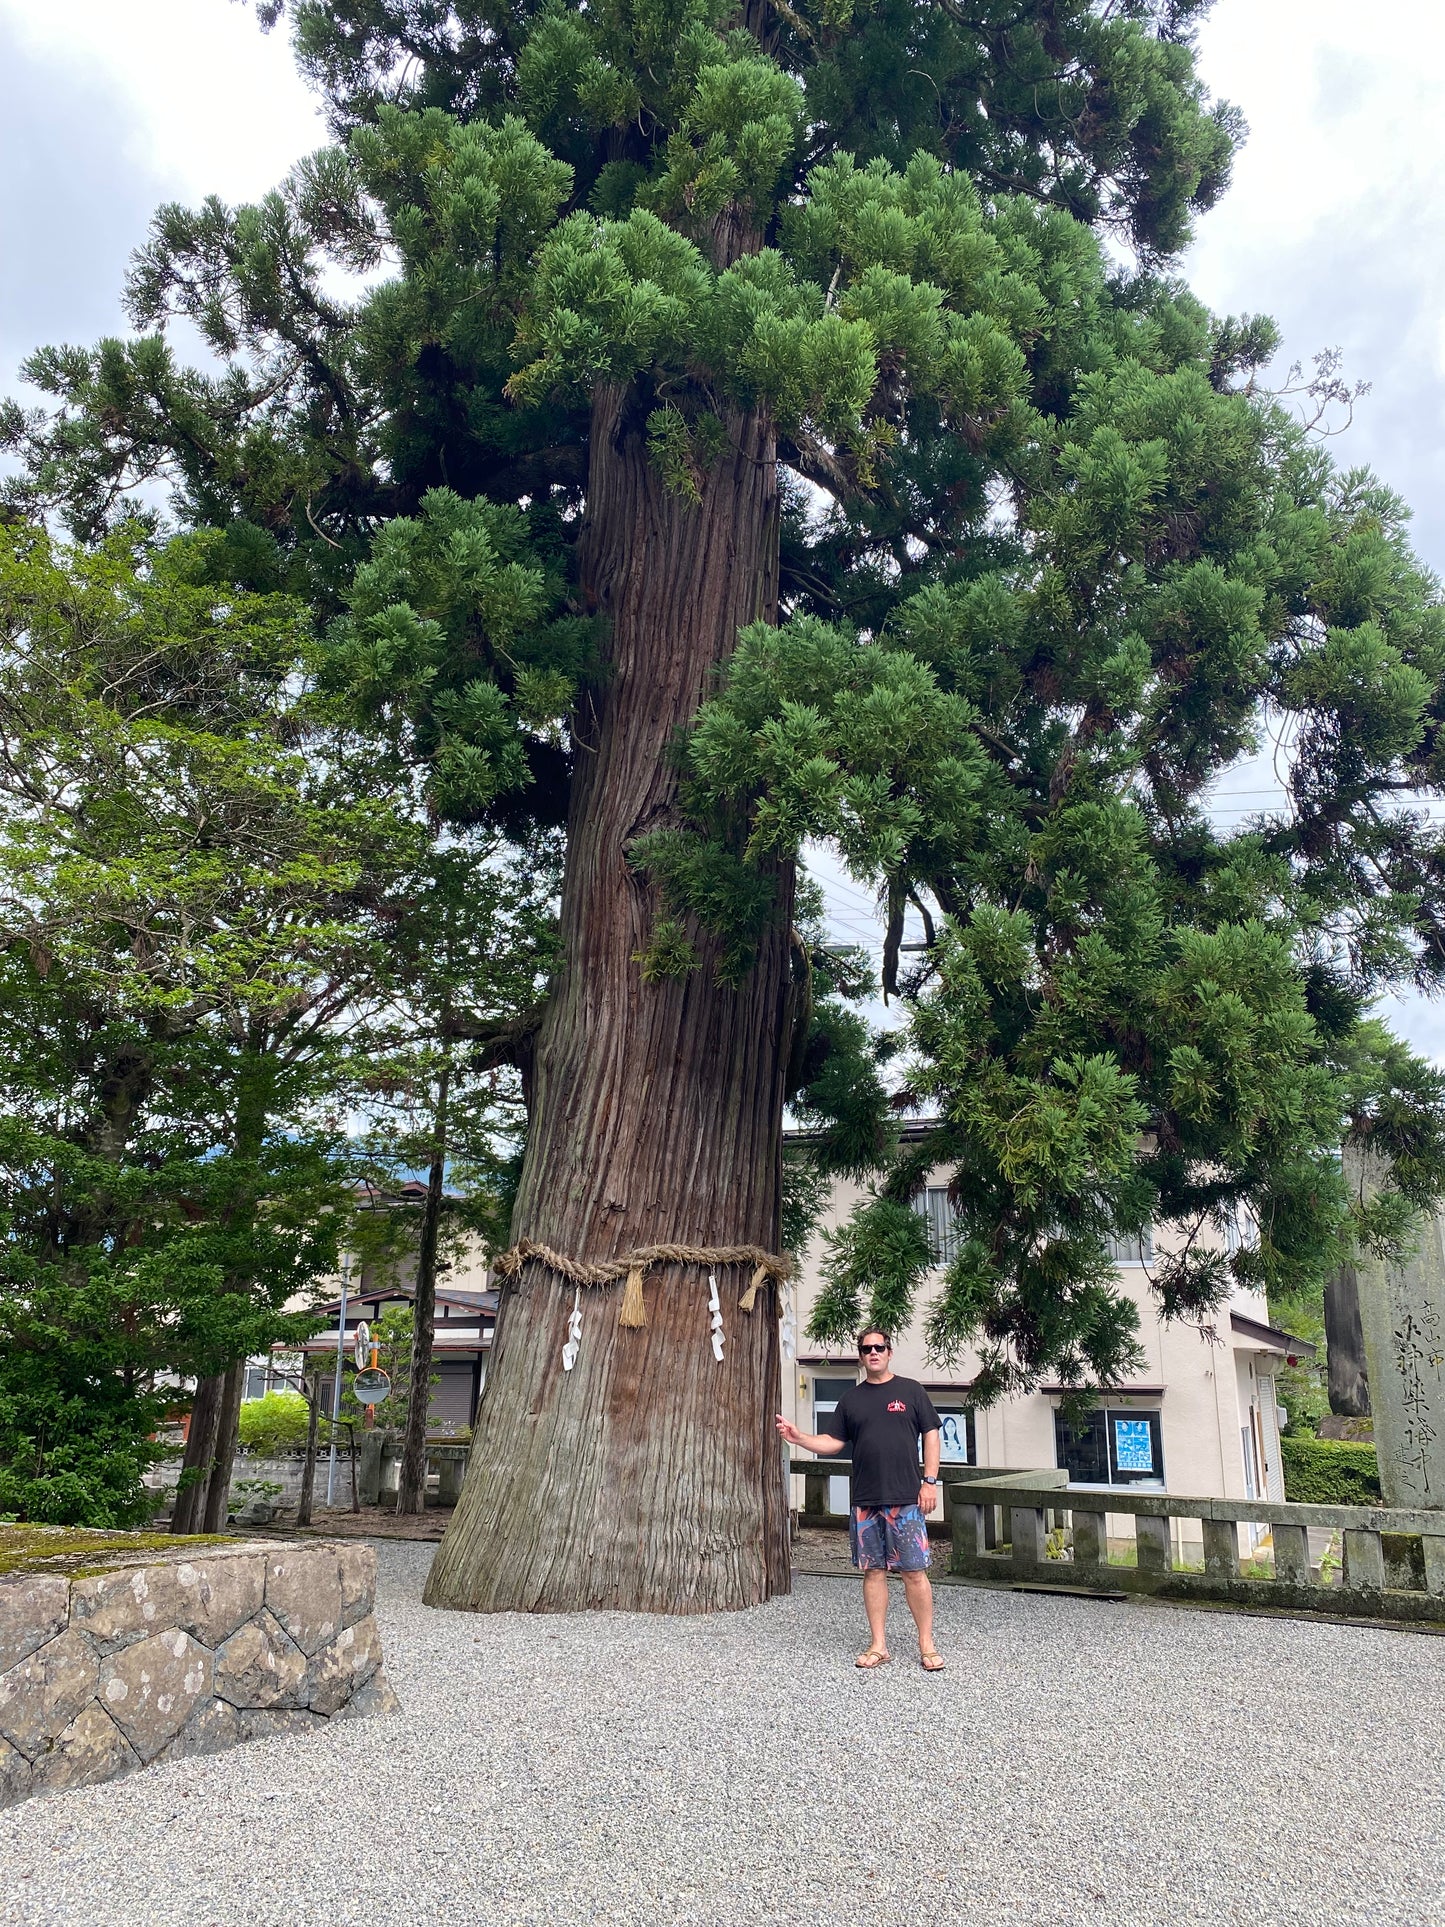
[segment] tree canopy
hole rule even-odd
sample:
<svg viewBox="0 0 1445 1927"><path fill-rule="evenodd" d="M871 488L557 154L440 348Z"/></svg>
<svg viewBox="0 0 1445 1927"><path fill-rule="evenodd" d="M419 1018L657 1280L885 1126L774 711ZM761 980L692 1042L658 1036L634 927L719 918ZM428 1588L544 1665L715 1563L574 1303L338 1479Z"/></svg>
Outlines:
<svg viewBox="0 0 1445 1927"><path fill-rule="evenodd" d="M156 486L238 594L289 596L315 624L325 697L416 782L432 820L540 852L566 823L616 667L592 537L608 453L638 445L681 518L713 498L726 465L777 459L780 490L767 617L748 625L672 744L675 789L627 845L651 921L635 967L644 982L745 983L767 932L789 924L797 1022L773 1039L818 1172L872 1173L878 1192L834 1246L817 1335L912 1314L929 1253L908 1197L931 1166L947 1163L962 1234L926 1327L940 1354L981 1348L980 1399L1041 1379L1116 1382L1132 1360L1134 1312L1113 1290L1106 1240L1154 1218L1185 1233L1155 1282L1169 1313L1202 1314L1238 1279L1283 1292L1332 1263L1351 1228L1336 1155L1347 1133L1393 1154L1397 1188L1354 1233L1387 1242L1445 1186L1445 1084L1370 1017L1380 992L1445 973L1442 844L1410 798L1440 788L1445 631L1436 583L1410 552L1405 509L1373 476L1339 468L1263 382L1277 336L1265 319L1213 317L1177 277L1176 254L1227 183L1240 122L1199 85L1191 41L1206 0L605 0L593 6L460 0L266 0L325 99L335 140L256 206L163 207L129 281L133 338L38 352L26 369L50 405L3 413L12 513L58 517L96 555ZM887 925L882 984L910 1013L892 1079L854 1006L867 986L790 897L793 866L823 842L879 897ZM1277 741L1283 798L1241 829L1223 828L1209 801L1230 768ZM900 1156L890 1120L909 1107L938 1119L926 1151ZM1259 1228L1228 1257L1199 1238L1241 1209ZM197 326L214 360L187 367L168 335L180 319ZM522 1008L491 1042L525 1068L532 1034Z"/></svg>

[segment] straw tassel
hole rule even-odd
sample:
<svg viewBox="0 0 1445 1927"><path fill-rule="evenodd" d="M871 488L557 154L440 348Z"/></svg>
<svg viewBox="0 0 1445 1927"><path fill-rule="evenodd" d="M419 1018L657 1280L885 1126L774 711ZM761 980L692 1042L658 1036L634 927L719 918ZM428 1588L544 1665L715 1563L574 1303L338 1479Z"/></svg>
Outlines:
<svg viewBox="0 0 1445 1927"><path fill-rule="evenodd" d="M748 1287L739 1301L739 1309L750 1314L754 1308L759 1288L768 1278L768 1267L760 1263L754 1270Z"/></svg>
<svg viewBox="0 0 1445 1927"><path fill-rule="evenodd" d="M619 1326L634 1328L644 1327L646 1323L645 1307L643 1295L643 1266L635 1262L628 1271L619 1318Z"/></svg>

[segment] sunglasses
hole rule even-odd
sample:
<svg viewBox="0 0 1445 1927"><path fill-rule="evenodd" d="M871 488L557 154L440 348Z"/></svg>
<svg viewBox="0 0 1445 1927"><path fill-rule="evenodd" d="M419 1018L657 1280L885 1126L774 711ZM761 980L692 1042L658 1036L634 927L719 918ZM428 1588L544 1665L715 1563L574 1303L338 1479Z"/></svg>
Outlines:
<svg viewBox="0 0 1445 1927"><path fill-rule="evenodd" d="M886 1345L878 1344L864 1344L859 1347L860 1355L875 1354L886 1354L890 1348Z"/></svg>

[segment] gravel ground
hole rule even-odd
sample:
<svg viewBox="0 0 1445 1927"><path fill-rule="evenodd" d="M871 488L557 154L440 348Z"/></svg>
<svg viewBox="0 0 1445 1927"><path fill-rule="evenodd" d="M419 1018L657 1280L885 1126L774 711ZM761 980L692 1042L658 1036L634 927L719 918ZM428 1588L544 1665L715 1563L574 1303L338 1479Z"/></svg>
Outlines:
<svg viewBox="0 0 1445 1927"><path fill-rule="evenodd" d="M624 1615L538 1619L432 1614L418 1604L431 1547L396 1542L378 1546L387 1665L405 1712L151 1770L122 1783L42 1800L0 1816L0 1920L130 1927L293 1927L293 1923L627 1927L964 1923L1063 1923L1435 1927L1445 1918L1445 1639L1374 1629L940 1587L938 1637L951 1669L929 1678L912 1661L895 1602L896 1663L873 1676L854 1673L860 1605L854 1580L803 1576L793 1596L745 1615L679 1622Z"/></svg>

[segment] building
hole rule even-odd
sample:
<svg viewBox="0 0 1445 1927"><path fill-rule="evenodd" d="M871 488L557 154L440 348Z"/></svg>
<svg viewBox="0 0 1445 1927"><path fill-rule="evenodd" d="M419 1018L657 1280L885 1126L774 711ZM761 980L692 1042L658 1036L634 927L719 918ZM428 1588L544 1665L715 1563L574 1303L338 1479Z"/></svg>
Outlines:
<svg viewBox="0 0 1445 1927"><path fill-rule="evenodd" d="M1055 1383L975 1412L969 1394L979 1359L968 1353L946 1369L929 1360L917 1326L895 1336L894 1370L925 1384L943 1422L943 1462L1004 1470L1068 1469L1072 1483L1092 1487L1139 1485L1195 1496L1284 1497L1276 1375L1283 1364L1313 1355L1313 1347L1271 1326L1263 1295L1240 1289L1209 1321L1167 1323L1159 1316L1148 1278L1156 1247L1148 1233L1141 1242L1116 1250L1119 1287L1138 1307L1145 1364L1138 1377L1101 1397L1084 1426L1069 1427L1059 1409L1064 1388ZM784 1363L785 1410L800 1428L810 1433L859 1375L854 1347L819 1347L804 1336L821 1284L822 1232L841 1224L864 1195L862 1186L839 1180L819 1229L804 1252L796 1287L797 1360ZM933 1174L914 1204L928 1222L931 1245L942 1263L951 1255L952 1223L944 1172ZM847 1479L829 1479L829 1511L847 1510ZM802 1480L795 1480L795 1503L802 1503Z"/></svg>
<svg viewBox="0 0 1445 1927"><path fill-rule="evenodd" d="M435 1379L429 1416L430 1432L453 1435L471 1429L483 1384L496 1321L498 1293L490 1284L488 1260L475 1240L467 1240L439 1265L435 1296L433 1371ZM388 1310L412 1306L415 1290L416 1257L413 1253L381 1267L361 1266L349 1279L345 1309L343 1357L351 1358L361 1323L374 1326ZM334 1361L343 1322L340 1294L316 1308L323 1327L298 1350L279 1347L271 1356L249 1359L243 1397L251 1400L273 1390L299 1390L303 1361ZM420 1209L427 1187L413 1180L385 1198L368 1196L367 1209ZM322 1366L321 1409L331 1411L333 1374Z"/></svg>

